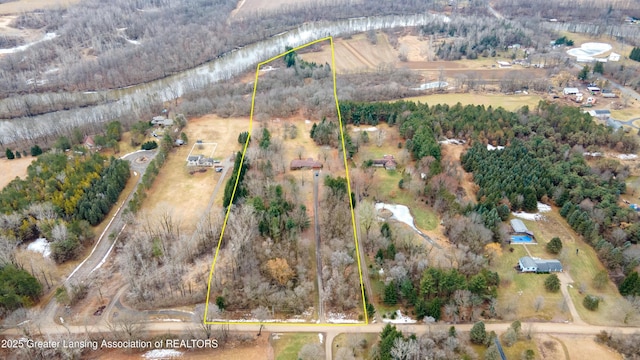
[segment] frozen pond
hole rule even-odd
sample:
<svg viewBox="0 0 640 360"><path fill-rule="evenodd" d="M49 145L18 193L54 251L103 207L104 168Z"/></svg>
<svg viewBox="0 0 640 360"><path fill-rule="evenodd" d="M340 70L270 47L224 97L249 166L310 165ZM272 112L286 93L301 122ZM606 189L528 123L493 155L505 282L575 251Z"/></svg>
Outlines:
<svg viewBox="0 0 640 360"><path fill-rule="evenodd" d="M580 48L575 48L567 50L567 54L581 59L589 59L593 60L593 56L600 55L612 49L612 45L605 43L601 43L590 42L582 44Z"/></svg>

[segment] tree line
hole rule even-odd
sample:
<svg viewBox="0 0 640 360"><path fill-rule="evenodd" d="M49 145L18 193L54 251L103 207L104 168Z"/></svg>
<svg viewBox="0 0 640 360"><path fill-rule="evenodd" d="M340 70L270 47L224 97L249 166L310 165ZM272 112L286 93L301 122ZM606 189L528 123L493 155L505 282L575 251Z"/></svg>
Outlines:
<svg viewBox="0 0 640 360"><path fill-rule="evenodd" d="M59 263L75 258L84 244L94 238L89 225L95 225L102 221L117 199L129 177L129 165L127 161L112 158L108 159L98 154L86 156L76 156L68 158L65 153L51 152L42 155L29 166L27 178L14 180L0 192L0 208L5 218L14 220L3 222L1 234L16 243L20 243L33 240L39 237L45 237L51 242L52 258Z"/></svg>
<svg viewBox="0 0 640 360"><path fill-rule="evenodd" d="M560 207L569 224L597 250L600 258L610 271L613 279L620 283L636 264L634 260L622 256L626 241L637 242L640 226L635 224L636 214L632 210L618 206L619 195L626 190L624 180L630 171L613 159L598 160L590 166L581 153L608 148L625 153L635 152L638 145L633 137L598 123L578 109L540 101L534 111L525 106L515 113L503 109L483 106L441 105L432 106L405 102L367 104L367 103L341 102L341 111L345 122L375 124L382 121L399 126L409 148L411 135L421 126L428 128L433 134L426 143L436 143L437 138L454 138L466 140L474 146L461 159L466 169L474 172L474 180L480 186L476 205L463 205L457 197L455 182L448 173L429 172L428 184L423 194L431 195L436 209L445 209L451 215L458 214L479 217L483 226L492 230L494 239L500 239L502 231L500 224L508 215L508 209L535 209L537 201L553 202ZM465 232L451 231L464 226L465 221L445 221L446 231L451 235ZM488 151L485 144L508 147L503 150ZM620 229L624 222L634 225ZM482 235L478 241L487 241Z"/></svg>

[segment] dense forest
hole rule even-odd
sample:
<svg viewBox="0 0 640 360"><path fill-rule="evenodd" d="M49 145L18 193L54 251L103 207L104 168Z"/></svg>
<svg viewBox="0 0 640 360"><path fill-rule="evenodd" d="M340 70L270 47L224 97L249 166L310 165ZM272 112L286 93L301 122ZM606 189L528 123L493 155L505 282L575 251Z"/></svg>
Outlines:
<svg viewBox="0 0 640 360"><path fill-rule="evenodd" d="M453 250L455 260L447 269L428 265L427 256L429 251L422 246L417 246L410 241L406 241L407 233L384 222L380 227L380 234L374 237L373 251L377 248L374 258L377 265L385 269L385 286L381 300L387 305L401 305L405 308L413 308L418 319L430 317L437 321L443 319L454 322L475 321L484 318L492 318L498 315L495 307L499 280L498 274L484 269L485 261L481 256L476 255L463 245Z"/></svg>
<svg viewBox="0 0 640 360"><path fill-rule="evenodd" d="M492 231L494 240L501 240L499 221L508 218L508 209L535 209L537 201L557 204L570 225L592 245L616 282L620 283L637 264L637 260L623 256L628 241L638 243L640 231L635 212L618 204L619 195L625 192L625 180L630 170L613 159L603 158L587 162L583 152L609 149L625 153L637 152L636 140L621 130L617 131L598 123L578 109L542 102L533 110L523 106L517 113L482 106L442 105L431 106L400 101L393 103L364 103L344 102L340 104L344 121L355 124L362 123L374 125L382 121L399 126L409 151L414 149L418 140L419 148L432 147L433 162L438 162L434 145L437 139L446 138L464 139L474 145L461 159L466 171L474 171L474 180L480 186L476 205L462 203L457 197L455 182L448 173L430 172L423 195L428 196L438 211L445 212L445 230L456 244L462 241L473 248L487 240L482 236L470 243L455 229L464 227L465 221L449 221L463 214L472 219L467 226L480 227L472 233L482 234L485 228ZM414 131L417 125L429 129L434 135L416 139ZM489 151L485 144L507 146L504 150ZM420 160L418 153L413 152L414 158ZM482 224L477 224L478 215Z"/></svg>
<svg viewBox="0 0 640 360"><path fill-rule="evenodd" d="M0 231L3 240L15 244L31 241L40 237L45 237L51 242L52 256L55 261L62 262L74 258L80 250L83 243L89 241L94 237L89 226L98 224L107 214L123 189L130 175L128 161L113 158L108 159L98 154L68 156L67 153L53 151L39 156L29 167L27 179L15 179L0 192L0 208L2 220Z"/></svg>
<svg viewBox="0 0 640 360"><path fill-rule="evenodd" d="M238 1L233 0L204 1L200 0L186 0L163 2L147 0L106 2L90 0L77 5L34 13L22 14L11 24L17 28L37 29L57 35L54 39L43 42L18 54L9 54L0 61L0 77L5 80L0 96L6 96L12 93L37 92L64 89L68 91L89 90L123 87L161 78L217 58L224 53L290 29L305 22L387 14L413 14L441 8L442 4L432 1L375 1L369 0L352 3L316 2L281 9L273 12L250 15L243 18L229 18ZM26 79L38 79L29 83ZM141 59L131 63L132 58ZM99 18L92 15L100 12Z"/></svg>
<svg viewBox="0 0 640 360"><path fill-rule="evenodd" d="M305 206L299 202L300 192L297 183L285 180L275 180L274 176L281 174L283 169L273 165L271 158L283 155L281 140L272 136L268 129L262 127L256 141L251 142L241 167L242 153L237 152L233 173L227 182L224 199L225 212L231 203L231 194L237 181L237 188L227 226L220 249L211 286L211 298L216 307L210 305L209 317L214 318L236 317L246 310L251 310L257 318L274 316L271 311L289 316L302 314L313 302L313 284L308 265L308 245L303 242L301 233L311 225ZM240 134L239 138L246 142L247 138Z"/></svg>

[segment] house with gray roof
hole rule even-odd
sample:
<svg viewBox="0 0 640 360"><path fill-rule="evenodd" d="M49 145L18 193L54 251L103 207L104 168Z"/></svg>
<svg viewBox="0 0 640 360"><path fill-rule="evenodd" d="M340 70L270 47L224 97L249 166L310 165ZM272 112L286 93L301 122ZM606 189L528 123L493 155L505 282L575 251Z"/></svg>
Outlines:
<svg viewBox="0 0 640 360"><path fill-rule="evenodd" d="M518 269L522 272L548 273L557 272L562 272L563 268L561 263L559 260L551 259L543 259L526 256L520 258L518 264Z"/></svg>

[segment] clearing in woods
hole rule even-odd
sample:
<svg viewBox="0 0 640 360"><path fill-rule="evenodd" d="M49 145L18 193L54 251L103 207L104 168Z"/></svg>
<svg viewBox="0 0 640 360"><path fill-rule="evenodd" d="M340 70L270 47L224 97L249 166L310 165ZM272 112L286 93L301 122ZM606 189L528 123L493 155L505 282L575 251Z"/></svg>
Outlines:
<svg viewBox="0 0 640 360"><path fill-rule="evenodd" d="M199 118L191 119L183 130L187 135L189 143L180 147L173 148L175 153L168 157L165 164L153 184L141 209L145 213L159 216L169 208L173 216L183 225L185 229L194 230L197 223L206 209L212 193L221 175L209 167L202 167L207 170L203 173L197 172L191 174L187 166L186 159L193 145L199 139L205 142L216 142L218 145L212 158L220 160L227 159L236 151L240 151L241 147L237 140L238 134L248 128L249 121L245 118L220 118L215 115L206 115ZM193 153L199 154L197 146ZM221 207L221 202L216 204ZM209 152L203 155L209 156Z"/></svg>
<svg viewBox="0 0 640 360"><path fill-rule="evenodd" d="M45 8L53 8L58 7L63 8L75 3L79 2L81 0L19 0L17 1L12 1L0 4L0 15L15 14L19 14Z"/></svg>
<svg viewBox="0 0 640 360"><path fill-rule="evenodd" d="M313 3L313 0L294 0L296 1L288 0L240 0L235 10L232 10L231 17L240 17L251 16L255 13L262 13L277 10L283 7L293 8L294 7L299 7L307 3Z"/></svg>
<svg viewBox="0 0 640 360"><path fill-rule="evenodd" d="M258 64L256 70L253 91L251 101L251 107L249 125L237 133L248 130L249 137L243 147L240 168L242 167L253 132L252 128L257 90L260 71L261 67L288 54L318 43L329 41L331 52L331 69L333 82L333 92L339 125L342 154L342 159L345 169L345 177L347 181L347 193L352 194L351 183L349 176L349 170L347 161L342 121L339 109L336 84L335 58L333 37L328 36L289 50ZM207 291L203 321L206 324L227 324L233 322L232 320L220 321L208 321L209 304L211 303L212 283L214 271L227 225L233 202L238 186L238 178L237 176L231 197L230 204L227 208L221 232L208 278ZM360 324L368 324L368 319L365 302L364 301L365 297L359 251L358 239L355 227L355 221L354 205L350 196L349 198L349 204L353 237L355 248L355 256L358 270L358 274L362 305L364 323L358 322ZM242 323L247 323L262 324L262 321L249 320ZM320 325L318 321L313 323L297 323L301 325ZM339 322L330 325L338 326L347 324ZM276 322L274 325L281 324L285 324ZM316 253L320 250L316 248Z"/></svg>
<svg viewBox="0 0 640 360"><path fill-rule="evenodd" d="M17 159L9 160L5 158L0 159L0 189L4 188L8 184L17 177L21 178L25 178L27 175L27 168L36 158L31 156L22 157L23 158Z"/></svg>
<svg viewBox="0 0 640 360"><path fill-rule="evenodd" d="M480 105L496 107L502 107L507 110L514 111L526 105L531 109L535 108L543 97L536 95L516 95L465 93L461 94L453 93L446 94L436 94L405 98L401 100L426 103L430 105L441 104L446 104L453 105L460 103L463 105Z"/></svg>

